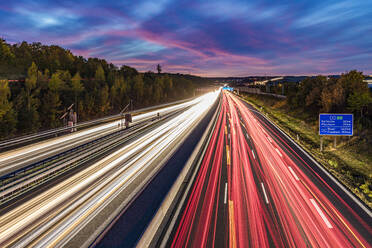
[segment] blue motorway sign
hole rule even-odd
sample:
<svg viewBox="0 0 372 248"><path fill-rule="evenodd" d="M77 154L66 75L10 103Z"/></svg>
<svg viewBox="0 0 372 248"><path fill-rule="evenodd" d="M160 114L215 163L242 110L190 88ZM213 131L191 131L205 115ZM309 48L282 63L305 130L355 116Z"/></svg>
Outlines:
<svg viewBox="0 0 372 248"><path fill-rule="evenodd" d="M224 86L223 89L224 90L233 91L233 88L228 86Z"/></svg>
<svg viewBox="0 0 372 248"><path fill-rule="evenodd" d="M319 134L322 135L339 135L352 136L353 134L353 114L320 114L319 117Z"/></svg>

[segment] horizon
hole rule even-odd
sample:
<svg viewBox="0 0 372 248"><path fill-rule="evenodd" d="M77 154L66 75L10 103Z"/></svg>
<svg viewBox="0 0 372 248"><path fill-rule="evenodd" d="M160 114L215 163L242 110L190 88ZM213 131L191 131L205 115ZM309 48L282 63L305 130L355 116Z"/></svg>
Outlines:
<svg viewBox="0 0 372 248"><path fill-rule="evenodd" d="M69 50L75 54L87 57L98 57L118 66L125 65L131 66L142 72L154 71L157 64L161 64L165 72L197 75L203 77L285 76L339 75L354 69L362 72L366 75L371 75L372 41L367 34L372 31L372 3L361 1L321 1L288 3L284 1L274 4L267 2L246 3L242 1L190 1L186 4L178 1L164 0L157 3L146 0L138 1L135 5L113 1L81 1L77 3L66 1L62 3L49 3L44 0L32 1L22 0L15 3L0 4L0 15L4 21L0 25L0 36L10 43L29 42L39 42L46 45L57 45Z"/></svg>

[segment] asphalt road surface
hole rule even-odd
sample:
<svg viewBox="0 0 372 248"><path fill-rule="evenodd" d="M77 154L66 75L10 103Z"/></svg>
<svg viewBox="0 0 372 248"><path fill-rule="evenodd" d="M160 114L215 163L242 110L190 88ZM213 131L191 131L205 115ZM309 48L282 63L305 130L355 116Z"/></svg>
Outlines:
<svg viewBox="0 0 372 248"><path fill-rule="evenodd" d="M157 175L149 183L146 187L136 198L130 205L128 208L124 209L118 217L110 225L94 242L94 247L135 247L141 236L150 222L166 196L185 164L204 132L217 108L217 101L215 105L207 114L195 127L191 134L186 138L178 149L164 165Z"/></svg>
<svg viewBox="0 0 372 248"><path fill-rule="evenodd" d="M372 247L371 211L356 200L322 169L307 155L272 124L258 113L254 112L250 106L231 93L224 92L220 114L214 132L188 196L183 204L181 212L167 242L167 247Z"/></svg>
<svg viewBox="0 0 372 248"><path fill-rule="evenodd" d="M161 161L171 153L173 147L177 147L181 138L186 137L208 111L219 96L217 92L207 94L195 99L191 107L148 132L86 168L39 194L0 216L0 247L60 247L68 244L76 235L93 221L96 216L100 216L117 197L124 194L128 196L125 200L129 203L134 184L139 185L149 179L151 175L162 168ZM80 236L79 245L88 237ZM13 157L18 157L16 152ZM137 186L134 190L139 190Z"/></svg>

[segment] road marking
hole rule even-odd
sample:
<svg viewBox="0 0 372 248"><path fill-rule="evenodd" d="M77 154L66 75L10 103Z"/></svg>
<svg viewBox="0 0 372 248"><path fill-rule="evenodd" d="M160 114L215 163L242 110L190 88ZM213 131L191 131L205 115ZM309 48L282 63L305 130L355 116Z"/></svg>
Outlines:
<svg viewBox="0 0 372 248"><path fill-rule="evenodd" d="M362 247L366 248L366 247L355 234L345 222L343 219L331 205L330 207L333 212L352 234L357 241L358 241L361 246ZM311 189L302 181L301 182L307 189L313 197L319 201L317 197ZM326 208L325 210L327 211ZM329 213L328 215L330 215Z"/></svg>
<svg viewBox="0 0 372 248"><path fill-rule="evenodd" d="M310 200L314 206L318 213L321 217L327 226L329 228L333 228L331 224L326 217L323 212L318 205L314 199L310 199Z"/></svg>
<svg viewBox="0 0 372 248"><path fill-rule="evenodd" d="M228 247L232 247L235 248L236 246L236 236L235 227L234 214L233 201L229 200L229 226L230 246Z"/></svg>
<svg viewBox="0 0 372 248"><path fill-rule="evenodd" d="M276 148L275 147L276 152L280 155L281 158L282 156L282 155L278 149Z"/></svg>
<svg viewBox="0 0 372 248"><path fill-rule="evenodd" d="M228 203L227 202L227 186L228 186L226 181L225 186L224 199L224 204Z"/></svg>
<svg viewBox="0 0 372 248"><path fill-rule="evenodd" d="M321 165L309 155L310 154L306 151L299 145L287 134L280 128L267 117L263 114L260 112L253 109L249 110L254 111L261 115L264 118L270 123L294 145L306 155L318 168L322 170L324 174L328 176L339 188L343 190L345 194L349 196L361 209L365 211L365 212L368 216L372 217L372 212L357 198L351 193L351 191L346 188L331 174ZM250 103L245 100L244 101L248 103Z"/></svg>
<svg viewBox="0 0 372 248"><path fill-rule="evenodd" d="M246 136L249 140L249 137L247 133L246 132Z"/></svg>
<svg viewBox="0 0 372 248"><path fill-rule="evenodd" d="M288 167L289 169L292 174L297 181L299 181L299 179L297 175L295 173L293 169L289 166Z"/></svg>
<svg viewBox="0 0 372 248"><path fill-rule="evenodd" d="M230 165L230 158L229 147L230 146L226 145L226 151L227 161L227 165Z"/></svg>
<svg viewBox="0 0 372 248"><path fill-rule="evenodd" d="M264 194L266 204L269 204L269 202L266 192L263 182L261 182L262 189Z"/></svg>
<svg viewBox="0 0 372 248"><path fill-rule="evenodd" d="M361 246L362 247L366 248L366 247L355 234L339 215L332 206L331 208L332 210L342 222L352 234L357 241L358 241Z"/></svg>
<svg viewBox="0 0 372 248"><path fill-rule="evenodd" d="M246 128L243 122L241 121L240 120L241 125L246 129Z"/></svg>
<svg viewBox="0 0 372 248"><path fill-rule="evenodd" d="M252 148L252 152L254 159L256 159L255 154Z"/></svg>

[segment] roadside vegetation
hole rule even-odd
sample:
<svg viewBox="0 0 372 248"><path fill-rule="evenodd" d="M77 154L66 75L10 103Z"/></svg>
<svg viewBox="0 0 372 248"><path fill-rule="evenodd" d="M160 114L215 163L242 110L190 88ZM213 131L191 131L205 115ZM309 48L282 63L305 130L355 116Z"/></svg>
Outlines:
<svg viewBox="0 0 372 248"><path fill-rule="evenodd" d="M338 79L327 79L326 77L320 76L313 78L308 78L301 82L298 86L294 85L287 88L287 99L280 99L268 96L249 94L243 94L243 98L265 113L288 134L310 153L329 171L353 192L371 208L372 206L372 95L365 82L363 82L363 76L361 72L353 71L344 74ZM319 125L318 121L319 113L354 113L354 135L351 137L337 137L336 149L334 146L334 136L323 136L323 143L324 149L322 153L320 150L320 139L318 127ZM297 134L299 138L297 141Z"/></svg>
<svg viewBox="0 0 372 248"><path fill-rule="evenodd" d="M30 44L26 42L10 45L0 38L0 139L7 138L17 135L34 132L43 129L55 128L64 125L59 118L71 104L75 104L74 108L78 113L79 121L91 119L118 112L132 100L134 108L144 107L194 96L196 86L209 82L210 80L188 75L160 73L162 69L160 65L156 67L157 73L151 72L141 73L131 67L123 65L119 68L103 59L93 58L86 59L81 56L75 56L70 51L57 46L46 46L39 43Z"/></svg>

